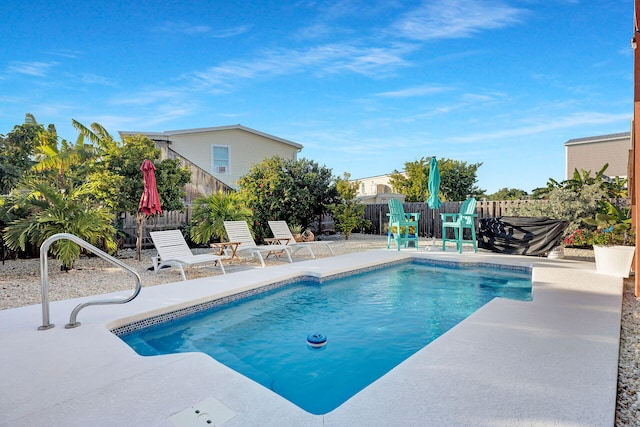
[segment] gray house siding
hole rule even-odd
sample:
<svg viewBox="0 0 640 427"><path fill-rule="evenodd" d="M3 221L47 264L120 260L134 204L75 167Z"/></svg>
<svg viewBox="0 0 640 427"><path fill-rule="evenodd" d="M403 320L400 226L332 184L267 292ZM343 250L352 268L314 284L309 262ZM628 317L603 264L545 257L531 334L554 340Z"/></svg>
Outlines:
<svg viewBox="0 0 640 427"><path fill-rule="evenodd" d="M610 177L624 177L628 176L629 155L631 147L630 132L621 133L574 139L569 140L564 144L566 149L566 179L571 178L575 169L590 171L594 174L602 168L606 162L610 164L604 174Z"/></svg>

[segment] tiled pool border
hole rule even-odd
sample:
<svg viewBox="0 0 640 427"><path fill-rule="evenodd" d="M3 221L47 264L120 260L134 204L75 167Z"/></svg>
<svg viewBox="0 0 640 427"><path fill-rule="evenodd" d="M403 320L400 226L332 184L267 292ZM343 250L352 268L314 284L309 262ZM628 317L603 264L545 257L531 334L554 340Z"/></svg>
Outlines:
<svg viewBox="0 0 640 427"><path fill-rule="evenodd" d="M177 319L215 307L233 302L298 282L305 280L321 282L345 277L409 263L417 263L432 266L456 268L465 267L493 268L508 271L530 273L533 267L514 265L498 264L483 262L459 262L415 257L411 258L393 261L320 277L306 275L302 275L283 280L245 291L190 306L119 326L110 330L114 334L120 337L142 329Z"/></svg>

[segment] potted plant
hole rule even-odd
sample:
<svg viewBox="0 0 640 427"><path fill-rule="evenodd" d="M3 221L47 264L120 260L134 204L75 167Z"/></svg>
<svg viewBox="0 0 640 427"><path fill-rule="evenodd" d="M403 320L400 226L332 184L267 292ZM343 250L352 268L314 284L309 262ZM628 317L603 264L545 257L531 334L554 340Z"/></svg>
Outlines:
<svg viewBox="0 0 640 427"><path fill-rule="evenodd" d="M582 221L597 228L592 234L591 238L593 246L597 272L625 278L628 278L635 250L635 231L631 224L631 218L624 212L609 202L604 202L606 213L597 213L594 218L586 218Z"/></svg>
<svg viewBox="0 0 640 427"><path fill-rule="evenodd" d="M309 242L314 241L315 235L314 237L314 233L311 230L307 228L301 235L301 240L304 242Z"/></svg>
<svg viewBox="0 0 640 427"><path fill-rule="evenodd" d="M302 226L297 224L291 224L289 227L290 231L296 242L302 242L302 235L301 237L302 230Z"/></svg>

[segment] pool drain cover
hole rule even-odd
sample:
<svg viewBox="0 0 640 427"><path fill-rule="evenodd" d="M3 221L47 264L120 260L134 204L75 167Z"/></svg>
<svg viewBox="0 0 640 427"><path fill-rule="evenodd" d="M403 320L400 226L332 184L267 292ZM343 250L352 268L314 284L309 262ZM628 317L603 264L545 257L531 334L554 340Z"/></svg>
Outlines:
<svg viewBox="0 0 640 427"><path fill-rule="evenodd" d="M195 405L169 417L174 426L181 427L219 426L223 423L237 415L216 398L210 397Z"/></svg>

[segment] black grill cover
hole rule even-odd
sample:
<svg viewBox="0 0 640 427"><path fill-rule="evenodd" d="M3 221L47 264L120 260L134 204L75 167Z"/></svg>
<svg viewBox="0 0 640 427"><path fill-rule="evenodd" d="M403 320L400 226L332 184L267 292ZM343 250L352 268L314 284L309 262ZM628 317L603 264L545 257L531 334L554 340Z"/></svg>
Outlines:
<svg viewBox="0 0 640 427"><path fill-rule="evenodd" d="M539 256L545 255L552 249L561 244L564 231L570 221L551 219L544 217L503 217L479 219L479 230L478 234L479 246L497 253Z"/></svg>

